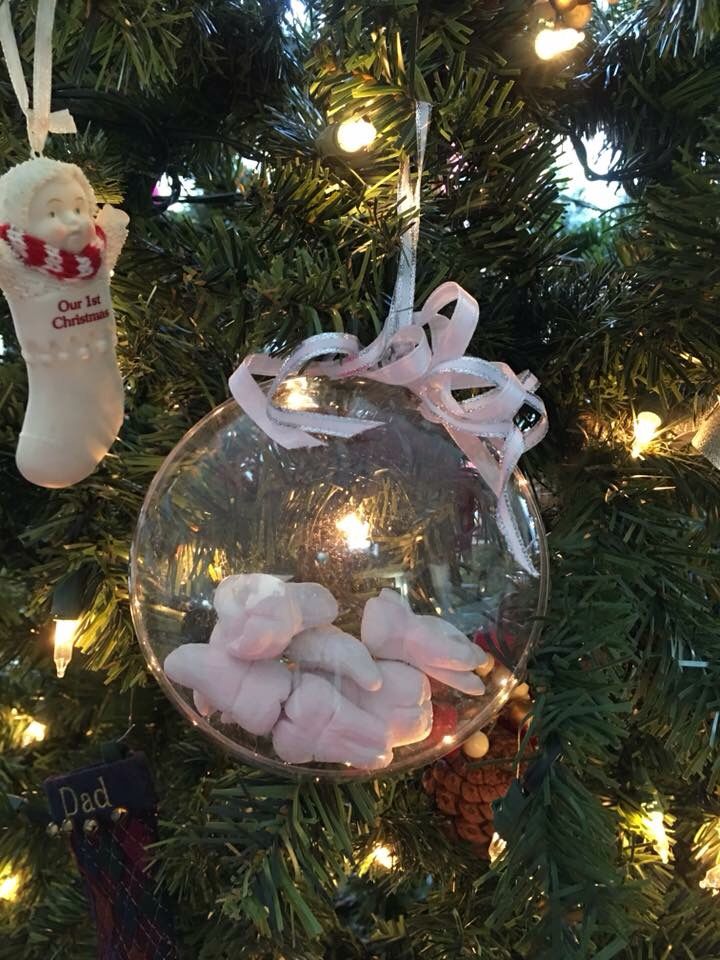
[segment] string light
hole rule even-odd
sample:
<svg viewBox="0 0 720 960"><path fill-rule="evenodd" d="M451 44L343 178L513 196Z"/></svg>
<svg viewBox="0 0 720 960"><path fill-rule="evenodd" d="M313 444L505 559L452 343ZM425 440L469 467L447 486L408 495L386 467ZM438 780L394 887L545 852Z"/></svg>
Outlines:
<svg viewBox="0 0 720 960"><path fill-rule="evenodd" d="M707 867L706 873L699 882L699 888L711 891L712 896L717 896L720 892L720 817L716 817L702 825L696 836L696 842L700 846L696 846L695 855L699 862Z"/></svg>
<svg viewBox="0 0 720 960"><path fill-rule="evenodd" d="M67 574L57 585L53 593L52 609L51 613L55 623L54 640L54 660L58 677L63 678L72 657L76 634L84 608L87 572L82 567Z"/></svg>
<svg viewBox="0 0 720 960"><path fill-rule="evenodd" d="M700 888L710 890L713 896L717 896L720 892L720 864L718 864L708 870L703 878L699 883Z"/></svg>
<svg viewBox="0 0 720 960"><path fill-rule="evenodd" d="M350 118L340 123L336 131L335 137L338 147L345 153L355 153L368 148L374 141L377 135L376 129L372 123L362 118Z"/></svg>
<svg viewBox="0 0 720 960"><path fill-rule="evenodd" d="M21 883L19 874L12 874L0 879L0 899L11 902L16 900L19 892Z"/></svg>
<svg viewBox="0 0 720 960"><path fill-rule="evenodd" d="M282 395L282 404L286 409L295 410L312 409L318 405L309 394L307 388L309 380L305 377L297 377L288 380L284 385L285 388Z"/></svg>
<svg viewBox="0 0 720 960"><path fill-rule="evenodd" d="M395 867L397 860L395 853L391 848L385 845L377 845L370 854L370 862L385 869L389 870Z"/></svg>
<svg viewBox="0 0 720 960"><path fill-rule="evenodd" d="M653 844L662 863L667 864L670 858L670 841L665 826L665 818L662 810L657 807L646 812L642 818L642 825L648 837Z"/></svg>
<svg viewBox="0 0 720 960"><path fill-rule="evenodd" d="M64 678L68 666L71 661L73 652L76 633L80 620L55 619L54 648L54 660L58 678Z"/></svg>
<svg viewBox="0 0 720 960"><path fill-rule="evenodd" d="M570 51L584 40L585 34L581 31L570 28L555 29L545 27L537 35L535 41L535 52L541 60L547 61L562 53Z"/></svg>
<svg viewBox="0 0 720 960"><path fill-rule="evenodd" d="M647 409L638 413L634 421L634 439L631 451L632 458L637 458L645 450L649 447L656 435L662 423L661 417L656 413Z"/></svg>
<svg viewBox="0 0 720 960"><path fill-rule="evenodd" d="M495 831L491 840L488 851L490 862L493 863L501 857L507 847L507 842Z"/></svg>
<svg viewBox="0 0 720 960"><path fill-rule="evenodd" d="M336 527L344 536L347 546L351 550L365 550L370 546L371 542L369 537L370 533L370 525L368 521L363 520L357 512L353 511L344 516L336 522Z"/></svg>
<svg viewBox="0 0 720 960"><path fill-rule="evenodd" d="M21 741L22 747L27 747L34 743L42 742L46 738L47 729L46 725L36 720L31 720L25 728L22 735Z"/></svg>

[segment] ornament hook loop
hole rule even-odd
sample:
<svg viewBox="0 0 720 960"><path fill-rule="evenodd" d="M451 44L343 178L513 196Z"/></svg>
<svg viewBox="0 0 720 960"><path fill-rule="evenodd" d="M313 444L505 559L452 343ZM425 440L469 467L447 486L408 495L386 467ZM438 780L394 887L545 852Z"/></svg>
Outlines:
<svg viewBox="0 0 720 960"><path fill-rule="evenodd" d="M29 94L11 18L9 0L0 0L0 41L11 83L20 107L26 118L28 138L32 157L42 157L48 133L77 133L73 117L68 110L51 111L52 66L52 35L56 4L56 0L39 0L36 23L33 74L33 105L31 109Z"/></svg>

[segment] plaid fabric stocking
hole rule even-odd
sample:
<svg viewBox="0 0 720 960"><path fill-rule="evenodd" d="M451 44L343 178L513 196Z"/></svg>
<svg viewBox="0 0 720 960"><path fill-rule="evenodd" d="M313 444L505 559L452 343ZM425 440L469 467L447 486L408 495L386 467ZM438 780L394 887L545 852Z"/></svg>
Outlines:
<svg viewBox="0 0 720 960"><path fill-rule="evenodd" d="M70 831L70 840L85 886L98 937L98 960L179 960L173 914L165 897L156 891L154 879L148 868L149 861L148 846L157 841L157 804L149 769L143 754L135 753L127 758L48 779L44 784L53 819Z"/></svg>

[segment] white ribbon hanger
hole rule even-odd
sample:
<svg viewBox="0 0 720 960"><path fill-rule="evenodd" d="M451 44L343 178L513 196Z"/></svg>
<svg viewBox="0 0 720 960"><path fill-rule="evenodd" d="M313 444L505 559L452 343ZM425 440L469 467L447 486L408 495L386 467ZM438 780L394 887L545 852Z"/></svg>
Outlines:
<svg viewBox="0 0 720 960"><path fill-rule="evenodd" d="M38 6L36 24L33 75L33 93L32 108L12 23L9 0L0 0L0 41L12 86L27 123L27 129L32 155L42 157L48 133L77 133L73 117L68 110L51 112L52 70L52 38L56 0L38 0Z"/></svg>

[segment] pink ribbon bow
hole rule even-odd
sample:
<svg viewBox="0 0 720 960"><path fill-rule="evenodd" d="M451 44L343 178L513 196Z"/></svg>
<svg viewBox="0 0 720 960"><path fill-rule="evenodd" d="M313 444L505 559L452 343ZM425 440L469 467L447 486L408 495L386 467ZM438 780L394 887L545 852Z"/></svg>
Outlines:
<svg viewBox="0 0 720 960"><path fill-rule="evenodd" d="M288 449L324 445L315 434L346 438L383 426L382 422L279 407L274 400L286 379L302 372L337 380L357 376L410 389L420 400L420 411L429 420L443 425L497 497L496 521L514 558L527 573L537 574L514 515L507 486L522 454L541 441L548 428L544 403L534 394L539 382L528 371L517 376L508 365L464 355L479 322L478 302L455 282L445 282L435 290L410 323L392 330L389 324L372 344L363 349L354 335L329 333L306 338L285 360L262 354L249 355L230 378L229 385L234 398L246 413L273 441ZM514 421L525 405L537 413L536 424L523 432ZM479 389L479 394L462 401L455 398L453 390ZM267 392L256 381L257 376L275 377ZM454 302L450 317L440 312ZM330 355L344 358L314 362Z"/></svg>

